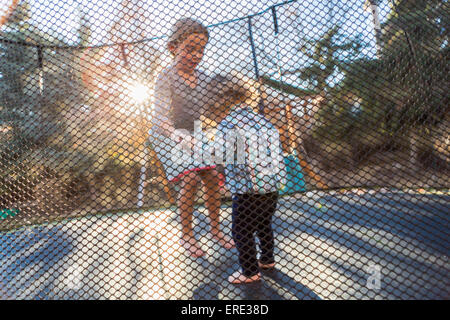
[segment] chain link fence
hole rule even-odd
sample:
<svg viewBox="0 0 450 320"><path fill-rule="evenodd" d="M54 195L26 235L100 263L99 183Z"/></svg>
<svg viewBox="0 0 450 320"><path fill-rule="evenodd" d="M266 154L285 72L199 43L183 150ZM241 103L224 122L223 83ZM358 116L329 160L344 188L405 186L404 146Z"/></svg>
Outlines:
<svg viewBox="0 0 450 320"><path fill-rule="evenodd" d="M450 135L448 41L450 5L447 0L375 0L258 2L246 1L139 1L135 0L85 1L3 0L1 4L0 73L0 293L2 299L356 299L449 299L449 227Z"/></svg>

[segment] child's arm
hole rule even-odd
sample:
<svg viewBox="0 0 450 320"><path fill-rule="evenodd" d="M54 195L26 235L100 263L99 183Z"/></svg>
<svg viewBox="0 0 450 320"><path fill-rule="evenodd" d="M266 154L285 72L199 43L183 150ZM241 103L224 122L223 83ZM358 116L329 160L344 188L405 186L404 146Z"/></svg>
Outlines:
<svg viewBox="0 0 450 320"><path fill-rule="evenodd" d="M225 117L227 118L221 120L216 127L216 135L222 139L225 139L226 134L227 134L229 123L229 116ZM220 147L220 145L224 145L225 141L221 141L216 137L215 143L219 145L216 147Z"/></svg>
<svg viewBox="0 0 450 320"><path fill-rule="evenodd" d="M297 156L299 160L300 165L304 170L311 178L317 182L317 186L322 189L327 189L328 187L322 180L312 169L306 161L301 155L298 151ZM288 132L290 143L292 143L295 150L296 149L300 146L296 143L294 143L296 139L295 131L293 123L292 109L291 105L288 104L286 108L286 114L288 122Z"/></svg>
<svg viewBox="0 0 450 320"><path fill-rule="evenodd" d="M155 85L154 96L154 103L152 113L152 117L150 120L152 124L152 133L157 133L169 137L174 133L175 129L173 124L169 117L170 112L171 98L171 92L170 85L165 75L161 74L158 78Z"/></svg>
<svg viewBox="0 0 450 320"><path fill-rule="evenodd" d="M317 182L317 186L322 189L328 189L328 187L322 180L319 175L316 174L309 165L303 158L300 154L298 154L298 158L301 166L309 176Z"/></svg>
<svg viewBox="0 0 450 320"><path fill-rule="evenodd" d="M225 118L220 121L216 128L216 138L215 136L216 150L221 149L226 160L225 162L229 160L227 157L229 151L234 149L233 141L231 141L226 137L234 130L235 126L233 121L234 117L232 113L226 116ZM226 163L229 164L231 163Z"/></svg>
<svg viewBox="0 0 450 320"><path fill-rule="evenodd" d="M229 114L223 118L218 124L217 127L217 131L221 132L222 134L226 134L227 131L233 127L233 122L232 124L233 116L230 114Z"/></svg>

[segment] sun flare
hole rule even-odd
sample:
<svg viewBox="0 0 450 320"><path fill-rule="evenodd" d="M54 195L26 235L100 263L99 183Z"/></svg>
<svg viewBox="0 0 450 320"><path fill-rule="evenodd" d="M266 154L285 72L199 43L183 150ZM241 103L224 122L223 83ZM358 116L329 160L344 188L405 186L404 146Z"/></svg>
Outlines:
<svg viewBox="0 0 450 320"><path fill-rule="evenodd" d="M151 90L148 86L143 83L139 82L134 82L129 85L129 89L130 97L134 100L132 101L138 104L142 104L146 102L150 101L152 94L151 95Z"/></svg>

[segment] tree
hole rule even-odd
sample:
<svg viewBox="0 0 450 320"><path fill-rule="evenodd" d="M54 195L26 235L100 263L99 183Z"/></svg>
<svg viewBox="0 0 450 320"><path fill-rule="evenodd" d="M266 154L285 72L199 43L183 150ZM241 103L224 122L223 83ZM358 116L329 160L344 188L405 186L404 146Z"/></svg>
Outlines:
<svg viewBox="0 0 450 320"><path fill-rule="evenodd" d="M412 153L413 161L418 164L420 149L429 149L424 153L429 153L431 141L426 139L449 111L449 95L447 89L449 85L448 74L450 70L448 65L449 53L448 43L450 8L447 0L396 0L391 2L391 13L384 25L384 43L383 56L391 65L390 71L385 74L386 78L393 83L398 90L393 92L398 102L397 106L399 110L397 130L411 135L411 147L418 151Z"/></svg>
<svg viewBox="0 0 450 320"><path fill-rule="evenodd" d="M301 52L309 58L311 63L304 68L294 71L299 73L300 79L309 83L311 89L318 93L323 93L329 90L330 87L329 80L335 73L344 71L346 65L354 56L358 54L361 47L360 41L357 39L342 41L339 31L341 26L334 26L325 32L323 36L318 40L308 40L305 45L300 48Z"/></svg>
<svg viewBox="0 0 450 320"><path fill-rule="evenodd" d="M0 66L0 127L2 132L7 132L1 138L2 142L0 146L0 208L20 199L29 194L29 188L20 188L27 180L26 168L22 166L20 160L28 146L34 144L35 138L39 138L39 131L34 129L33 125L27 128L26 124L34 115L37 100L33 90L26 90L26 75L31 73L38 67L35 58L36 50L29 46L24 47L16 44L18 42L23 42L29 39L35 40L40 37L29 27L28 22L30 15L30 8L27 1L22 1L11 15L5 27L6 31L1 33L0 52L0 58L2 62Z"/></svg>
<svg viewBox="0 0 450 320"><path fill-rule="evenodd" d="M449 6L443 1L400 0L391 2L391 13L382 25L381 48L377 59L358 59L346 65L344 79L340 84L331 104L338 107L339 113L332 113L334 118L338 115L345 117L333 119L340 124L333 130L326 126L319 131L325 134L330 133L344 140L351 139L356 144L360 144L365 153L369 155L367 148L372 145L372 149L395 149L404 147L410 133L414 136L410 141L410 145L422 144L415 149L428 148L427 152L415 151L413 162L418 163L418 153L430 153L430 148L423 145L432 143L430 134L449 111L448 80L449 67L447 62L449 57L448 42L448 28ZM360 112L356 118L350 111L351 105L344 102L349 94L361 99Z"/></svg>
<svg viewBox="0 0 450 320"><path fill-rule="evenodd" d="M354 57L359 54L361 47L361 42L359 38L347 40L340 32L341 27L337 25L330 28L318 39L303 39L303 45L299 47L299 53L309 60L308 64L297 69L281 71L282 76L297 75L302 84L305 84L301 87L307 87L306 90L274 80L268 75L261 76L263 83L283 92L300 96L320 94L324 96L329 91L332 86L330 81L334 79L338 73L344 73ZM272 57L264 51L264 58L271 60L277 59Z"/></svg>
<svg viewBox="0 0 450 320"><path fill-rule="evenodd" d="M11 16L6 26L7 31L3 32L1 36L4 41L0 42L0 58L2 62L0 65L0 99L1 103L0 107L0 124L13 127L14 136L7 144L2 147L6 150L3 155L2 160L6 161L11 158L14 158L20 155L20 146L34 140L28 133L23 126L36 106L38 99L36 95L36 90L33 90L34 86L27 87L26 76L32 73L38 68L37 58L37 50L31 46L27 46L17 45L17 43L42 39L41 35L28 25L28 21L30 16L29 12L30 8L27 1L22 1ZM34 133L39 135L39 131Z"/></svg>

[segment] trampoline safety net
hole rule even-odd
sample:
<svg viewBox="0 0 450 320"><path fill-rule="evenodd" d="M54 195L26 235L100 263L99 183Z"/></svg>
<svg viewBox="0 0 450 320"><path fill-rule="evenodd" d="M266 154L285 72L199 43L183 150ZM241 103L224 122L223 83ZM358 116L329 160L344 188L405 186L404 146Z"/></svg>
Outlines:
<svg viewBox="0 0 450 320"><path fill-rule="evenodd" d="M450 5L447 0L241 1L33 0L1 0L0 5L0 299L196 299L219 300L260 299L448 299L450 292L449 274L450 151L449 68L449 25Z"/></svg>

